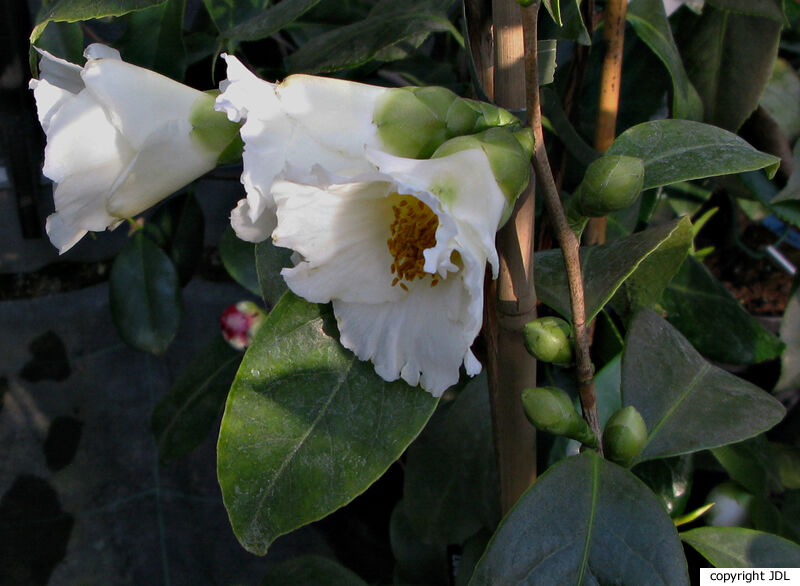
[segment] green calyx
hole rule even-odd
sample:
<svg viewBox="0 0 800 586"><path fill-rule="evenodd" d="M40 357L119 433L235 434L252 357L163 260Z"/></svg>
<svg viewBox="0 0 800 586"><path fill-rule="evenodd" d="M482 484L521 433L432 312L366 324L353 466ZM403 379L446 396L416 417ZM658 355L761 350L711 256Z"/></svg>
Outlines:
<svg viewBox="0 0 800 586"><path fill-rule="evenodd" d="M563 319L556 317L542 317L534 320L526 324L523 329L523 333L525 346L529 353L539 360L566 366L572 362L573 352L572 343L570 339L571 331L570 325Z"/></svg>
<svg viewBox="0 0 800 586"><path fill-rule="evenodd" d="M586 422L577 412L569 395L559 388L553 387L538 387L522 390L522 400L525 413L530 422L538 429L556 435L563 435L594 448L598 447L598 441Z"/></svg>
<svg viewBox="0 0 800 586"><path fill-rule="evenodd" d="M397 156L421 159L429 158L442 143L454 137L475 134L494 127L508 127L516 129L520 126L519 120L505 110L489 104L462 98L446 88L433 86L395 88L388 90L378 99L373 118L386 151Z"/></svg>
<svg viewBox="0 0 800 586"><path fill-rule="evenodd" d="M234 162L241 159L243 148L243 143L239 134L240 124L229 121L225 113L214 110L215 97L219 92L215 90L210 92L206 92L193 103L189 118L192 127L191 136L193 140L212 152L218 154L218 165Z"/></svg>
<svg viewBox="0 0 800 586"><path fill-rule="evenodd" d="M637 198L642 189L645 171L643 161L639 158L620 155L604 155L590 164L581 183L573 195L575 211L584 216L591 217L601 217L630 206Z"/></svg>
<svg viewBox="0 0 800 586"><path fill-rule="evenodd" d="M464 150L481 148L486 154L496 181L506 199L506 205L499 225L503 226L512 212L517 199L529 182L531 170L530 163L533 141L530 129L521 129L514 132L505 127L495 127L476 134L455 137L447 141L437 148L431 158L444 157Z"/></svg>
<svg viewBox="0 0 800 586"><path fill-rule="evenodd" d="M646 444L648 437L647 427L640 413L633 406L627 406L614 413L608 421L603 432L603 442L604 454L607 458L624 466L628 466L639 454Z"/></svg>

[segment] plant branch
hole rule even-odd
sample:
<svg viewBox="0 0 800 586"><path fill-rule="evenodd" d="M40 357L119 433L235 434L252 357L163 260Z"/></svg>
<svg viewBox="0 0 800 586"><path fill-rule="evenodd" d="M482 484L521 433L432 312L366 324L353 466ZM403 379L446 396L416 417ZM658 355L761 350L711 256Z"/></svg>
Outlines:
<svg viewBox="0 0 800 586"><path fill-rule="evenodd" d="M574 232L570 229L551 170L544 142L538 84L538 66L535 48L537 44L537 26L539 2L535 2L523 10L523 23L525 35L526 55L525 63L526 75L528 120L535 137L533 163L537 178L543 190L544 203L562 250L569 286L575 348L577 383L584 417L600 442L602 438L597 412L593 368L589 352L589 338L587 330L584 293L579 252L580 244Z"/></svg>
<svg viewBox="0 0 800 586"><path fill-rule="evenodd" d="M601 72L600 89L595 135L595 148L602 153L608 149L615 137L620 93L627 0L607 0L604 15L605 24L603 37L607 45ZM606 217L590 219L584 238L586 244L601 244L605 242L606 230Z"/></svg>
<svg viewBox="0 0 800 586"><path fill-rule="evenodd" d="M522 390L536 385L536 360L527 353L524 346L522 332L523 325L536 317L536 298L533 284L534 218L534 199L530 187L519 199L511 217L497 235L497 247L500 264L497 282L486 280L484 329L488 358L487 363L495 448L500 484L501 511L505 514L536 479L536 432L525 416L521 398ZM483 88L492 88L491 98L500 106L511 109L521 109L525 106L524 47L520 6L513 0L491 0L493 41L489 43L473 43L473 47L493 47L493 56L484 56Z"/></svg>

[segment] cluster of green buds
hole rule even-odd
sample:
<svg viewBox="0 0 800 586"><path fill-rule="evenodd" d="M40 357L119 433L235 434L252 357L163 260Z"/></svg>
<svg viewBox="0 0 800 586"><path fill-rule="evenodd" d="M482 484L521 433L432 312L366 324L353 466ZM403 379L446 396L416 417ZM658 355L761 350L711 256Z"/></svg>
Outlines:
<svg viewBox="0 0 800 586"><path fill-rule="evenodd" d="M528 389L522 390L522 401L525 413L530 422L538 429L556 435L562 435L580 442L593 448L598 448L598 440L586 422L576 410L572 400L567 393L557 387L537 387Z"/></svg>

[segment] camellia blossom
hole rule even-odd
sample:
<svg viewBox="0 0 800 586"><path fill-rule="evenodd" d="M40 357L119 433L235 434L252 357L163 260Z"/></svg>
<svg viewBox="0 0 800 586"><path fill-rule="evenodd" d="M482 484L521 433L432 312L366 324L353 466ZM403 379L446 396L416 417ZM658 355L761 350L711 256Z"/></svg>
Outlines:
<svg viewBox="0 0 800 586"><path fill-rule="evenodd" d="M338 79L306 75L291 75L279 84L262 81L233 56L223 55L227 64L227 79L221 83L216 108L225 112L231 121L244 121L241 132L244 145L242 182L248 196L239 202L231 217L232 225L239 238L257 243L268 238L275 226L275 203L271 194L271 185L290 165L296 173L310 173L315 164L340 176L351 177L375 169L365 156L365 147L399 156L414 158L427 158L444 142L452 137L480 132L492 127L518 125L519 121L506 111L491 105L461 98L445 88L431 87L384 88Z"/></svg>
<svg viewBox="0 0 800 586"><path fill-rule="evenodd" d="M31 80L30 85L36 99L39 120L47 136L43 174L54 181L55 213L47 218L46 230L53 244L64 254L88 231L100 231L114 227L124 219L138 214L215 167L222 151L235 135L237 127L213 110L213 97L153 72L122 61L117 50L94 43L85 50L86 64L80 67L41 50L40 79ZM199 115L205 127L198 132L191 121ZM219 116L226 128L209 123L209 116Z"/></svg>
<svg viewBox="0 0 800 586"><path fill-rule="evenodd" d="M481 327L484 273L487 259L496 278L499 263L493 238L509 201L494 177L488 156L478 147L427 160L402 158L368 148L365 158L375 167L373 171L354 178L335 177L316 167L313 179L291 180L291 168L286 178L275 181L271 188L277 211L277 226L273 233L274 244L294 250L302 259L293 267L281 271L292 292L312 302L332 302L342 344L363 360L372 360L378 375L389 381L401 378L411 385L420 384L436 397L457 381L462 362L470 376L479 373L482 366L469 349Z"/></svg>

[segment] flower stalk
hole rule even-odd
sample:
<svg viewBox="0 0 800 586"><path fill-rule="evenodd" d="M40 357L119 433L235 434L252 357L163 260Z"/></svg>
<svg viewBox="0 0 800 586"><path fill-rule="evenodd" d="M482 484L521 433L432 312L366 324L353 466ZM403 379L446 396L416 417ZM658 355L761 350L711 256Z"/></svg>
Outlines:
<svg viewBox="0 0 800 586"><path fill-rule="evenodd" d="M544 143L538 85L538 67L536 50L538 13L540 2L536 2L523 9L523 23L526 50L525 54L526 86L528 121L535 138L533 161L536 176L543 190L544 203L562 250L569 285L575 350L576 376L583 416L602 445L601 431L597 411L593 368L589 352L590 344L586 320L585 301L579 253L580 245L578 238L569 226L552 173Z"/></svg>

